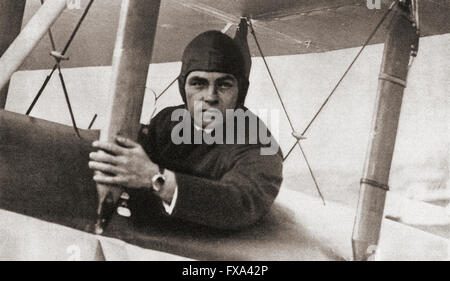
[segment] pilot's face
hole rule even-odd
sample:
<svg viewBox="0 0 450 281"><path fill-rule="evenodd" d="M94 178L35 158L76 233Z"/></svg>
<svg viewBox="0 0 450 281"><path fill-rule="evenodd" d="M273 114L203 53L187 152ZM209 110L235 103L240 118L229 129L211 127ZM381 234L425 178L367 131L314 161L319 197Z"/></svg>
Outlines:
<svg viewBox="0 0 450 281"><path fill-rule="evenodd" d="M217 120L220 124L214 124L216 114L222 114L221 120L225 120L226 109L235 109L239 93L238 82L234 75L225 73L200 71L192 71L187 77L185 85L186 100L188 109L197 126L204 128L207 126L210 127L214 127L222 124Z"/></svg>

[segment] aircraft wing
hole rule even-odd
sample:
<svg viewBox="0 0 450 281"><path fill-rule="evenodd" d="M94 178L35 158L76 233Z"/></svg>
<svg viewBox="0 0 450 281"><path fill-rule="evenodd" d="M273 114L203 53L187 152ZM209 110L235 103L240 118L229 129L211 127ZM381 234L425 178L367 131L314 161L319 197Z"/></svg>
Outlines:
<svg viewBox="0 0 450 281"><path fill-rule="evenodd" d="M228 22L234 24L227 32L232 36L241 16L247 16L255 19L254 26L264 52L269 56L314 53L361 46L387 9L391 2L390 0L381 0L381 9L368 9L366 0L216 0L162 0L152 62L155 63L179 61L184 47L195 35L210 29L223 30ZM75 67L111 65L121 1L111 0L95 1L68 54L71 60L63 63L65 67ZM423 36L450 33L450 23L446 18L450 11L450 0L422 0L420 4L420 27ZM62 48L89 0L80 0L80 9L67 9L52 28L57 47ZM51 48L47 35L22 66L21 70L46 69L53 65L54 59L48 55ZM24 25L40 6L39 1L27 1L24 19ZM385 27L384 25L370 43L383 43L385 36ZM260 56L253 41L249 37L249 44L253 56Z"/></svg>

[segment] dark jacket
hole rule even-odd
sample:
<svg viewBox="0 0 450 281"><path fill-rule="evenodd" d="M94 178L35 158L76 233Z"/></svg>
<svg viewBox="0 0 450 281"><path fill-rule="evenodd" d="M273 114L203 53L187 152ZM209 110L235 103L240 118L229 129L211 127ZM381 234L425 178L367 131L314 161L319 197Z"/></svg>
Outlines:
<svg viewBox="0 0 450 281"><path fill-rule="evenodd" d="M260 155L261 143L253 144L174 144L171 139L171 131L180 121L171 121L171 114L176 109L185 108L182 106L165 108L153 118L145 134L140 136L140 141L152 161L160 166L175 172L178 189L178 196L172 216L184 220L220 229L239 229L253 224L268 212L278 193L282 180L282 155L280 150L274 155Z"/></svg>

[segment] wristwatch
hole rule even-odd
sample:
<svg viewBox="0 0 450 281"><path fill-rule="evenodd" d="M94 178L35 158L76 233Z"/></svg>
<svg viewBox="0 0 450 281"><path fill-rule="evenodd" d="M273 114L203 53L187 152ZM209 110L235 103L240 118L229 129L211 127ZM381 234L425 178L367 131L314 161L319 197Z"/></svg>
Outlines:
<svg viewBox="0 0 450 281"><path fill-rule="evenodd" d="M164 185L166 181L166 177L164 175L164 169L160 169L158 173L152 178L152 190L156 193L160 192Z"/></svg>

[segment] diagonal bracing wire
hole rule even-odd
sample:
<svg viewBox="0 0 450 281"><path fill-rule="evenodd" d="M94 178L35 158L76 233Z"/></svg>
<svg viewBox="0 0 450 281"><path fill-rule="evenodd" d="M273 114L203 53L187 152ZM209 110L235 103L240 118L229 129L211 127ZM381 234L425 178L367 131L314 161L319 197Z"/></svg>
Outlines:
<svg viewBox="0 0 450 281"><path fill-rule="evenodd" d="M288 113L285 105L273 76L263 53L252 24L251 20L248 20L250 31L253 37L259 52L262 58L271 80L279 99L285 114L287 118L292 131L293 132L295 132L295 129ZM325 200L321 192L316 179L309 162L299 141L298 142L297 140L296 145L298 145L302 152L302 154L308 167L308 169L313 179L314 183L319 195L322 200L324 205L325 205Z"/></svg>
<svg viewBox="0 0 450 281"><path fill-rule="evenodd" d="M368 37L359 51L342 76L328 96L320 107L307 126L302 133L303 136L308 130L319 114L328 102L350 70L363 51L381 26L396 4L397 4L398 0L395 0L388 9L378 23L374 29ZM284 159L285 160L287 159L295 147L299 143L298 139L286 155Z"/></svg>
<svg viewBox="0 0 450 281"><path fill-rule="evenodd" d="M68 107L72 123L75 132L79 138L81 138L75 119L73 111L71 105L67 89L65 82L59 63L58 64L58 74L63 90L64 95L65 97L66 103Z"/></svg>
<svg viewBox="0 0 450 281"><path fill-rule="evenodd" d="M155 96L155 101L157 101L161 96L165 94L170 87L178 80L178 76L172 80L171 83L166 86L166 87L159 95Z"/></svg>
<svg viewBox="0 0 450 281"><path fill-rule="evenodd" d="M311 126L337 89L365 48L381 26L396 4L398 0L394 0L389 8L385 13L370 35L369 36L356 56L333 89L306 127L300 136L304 136L305 134ZM294 134L295 130L278 89L271 72L261 48L257 39L251 20L248 20L249 25L256 44L271 79L287 119ZM301 151L318 192L325 205L325 202L317 182L305 153L300 143L301 138L299 137L284 158L283 161L287 159L295 147L295 145L299 147Z"/></svg>
<svg viewBox="0 0 450 281"><path fill-rule="evenodd" d="M62 53L60 58L55 57L57 70L58 70L58 74L63 90L66 103L68 107L73 127L75 132L79 139L80 138L81 138L76 122L71 104L68 93L67 88L61 68L60 63L61 59L63 58L63 54ZM56 46L51 30L51 28L49 28L48 33L50 40L53 52L57 52L56 50ZM63 52L65 53L66 52L68 47L74 38L73 32L68 42L65 47ZM42 6L44 4L44 0L40 0ZM76 28L77 31L81 24L79 23Z"/></svg>
<svg viewBox="0 0 450 281"><path fill-rule="evenodd" d="M62 72L60 65L60 61L61 59L55 57L57 63L57 67L60 81L63 89L64 95L69 111L74 130L78 137L81 138L75 119L71 105L66 85ZM48 31L48 32L52 47L52 51L56 52L56 45L54 41L52 33L50 27ZM43 4L43 0L41 0L41 4Z"/></svg>
<svg viewBox="0 0 450 281"><path fill-rule="evenodd" d="M69 48L84 20L92 5L95 0L90 0L90 1L85 9L76 26L65 45L61 53L63 57ZM25 115L29 115L45 89L52 76L57 69L61 74L60 70L59 61L57 60L51 71L47 76L45 80L34 99L27 111ZM55 44L53 38L49 30L49 34L53 50L55 50ZM72 111L70 105L69 101L69 111ZM64 79L60 78L61 84ZM64 82L63 89L66 87ZM74 121L72 114L71 112L71 116ZM67 97L66 100L67 102Z"/></svg>

